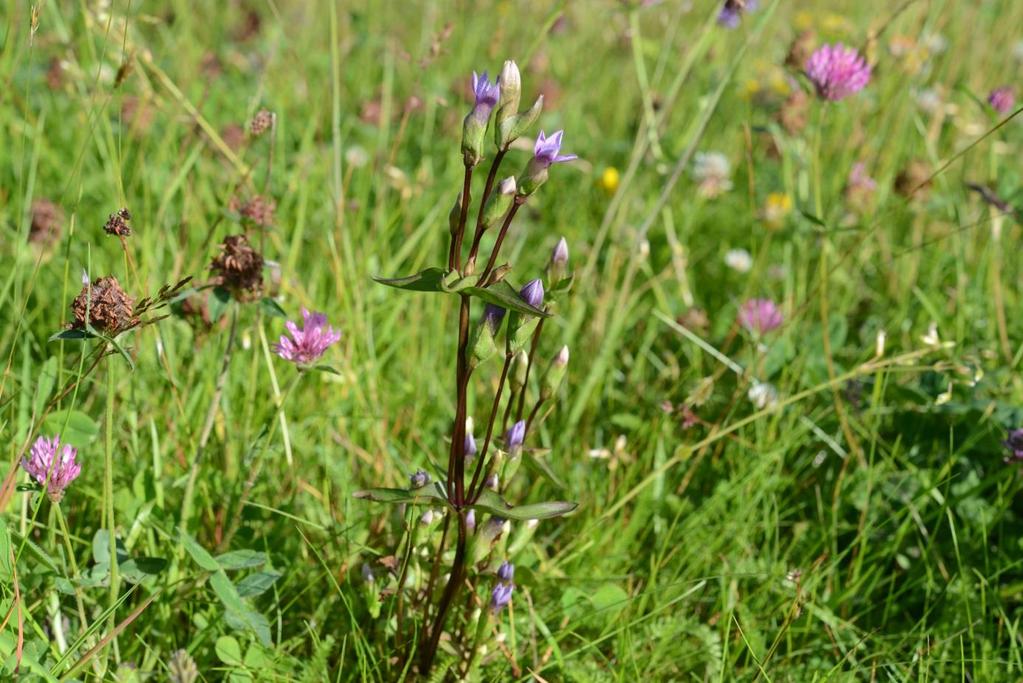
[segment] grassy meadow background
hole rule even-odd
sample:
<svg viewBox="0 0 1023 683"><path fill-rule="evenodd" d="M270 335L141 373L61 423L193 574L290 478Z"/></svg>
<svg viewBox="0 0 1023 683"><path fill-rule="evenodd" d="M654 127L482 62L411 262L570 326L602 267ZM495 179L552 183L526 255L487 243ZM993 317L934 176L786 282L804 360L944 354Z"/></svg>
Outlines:
<svg viewBox="0 0 1023 683"><path fill-rule="evenodd" d="M454 408L455 298L407 294L371 282L444 263L448 212L463 178L458 145L470 74L515 58L522 69L524 102L545 93L544 131L565 130L565 148L581 160L560 166L522 212L503 251L519 283L540 275L559 236L567 237L576 284L543 335L544 356L568 344L572 359L554 411L535 437L554 476L523 475L518 500L569 499L581 507L520 537L516 597L482 659L482 680L593 681L997 681L1023 678L1023 550L1018 465L1003 463L1005 431L1023 425L1020 225L1021 121L1000 118L984 101L991 88L1018 83L1023 63L1023 4L1011 1L763 2L733 31L715 25L719 2L670 0L641 9L616 2L29 2L5 0L0 7L0 431L7 475L39 433L63 432L79 446L82 472L56 510L18 471L0 495L0 678L31 680L179 681L184 649L204 681L395 680L402 666L360 568L396 552L400 519L387 508L351 497L361 487L403 484L413 470L442 461ZM297 371L268 350L285 329L269 306L242 306L230 371L216 387L228 334L226 316L208 328L175 306L168 318L121 338L133 368L117 353L86 375L82 356L95 342L47 341L66 326L82 277L115 274L136 300L191 275L201 284L224 236L242 231L231 201L260 194L276 203L272 224L257 239L279 269L278 304L294 320L302 307L323 311L345 336L324 358L339 374L311 373L276 407ZM801 131L778 123L786 101L807 83L783 65L793 39L806 30L814 43L841 41L862 48L876 66L868 88L840 103L806 102ZM786 322L758 344L735 324L738 305L751 296L777 300ZM708 198L692 172L697 153L720 152L730 161L730 189ZM243 601L232 617L190 539L224 561ZM47 246L29 241L37 199L60 206L59 237ZM122 244L101 229L108 214L128 206L135 233ZM212 400L216 407L189 511L184 494ZM868 198L850 198L846 178L858 161L878 184ZM112 577L106 564L112 528L135 574ZM277 114L274 132L253 138L244 128L263 107ZM758 406L748 395L756 380L773 385L777 399ZM752 256L745 273L725 261L736 248ZM1009 206L995 206L965 184L981 183ZM480 423L488 409L485 391L470 408ZM517 172L529 153L515 150L505 168ZM50 406L59 390L85 375L74 390Z"/></svg>

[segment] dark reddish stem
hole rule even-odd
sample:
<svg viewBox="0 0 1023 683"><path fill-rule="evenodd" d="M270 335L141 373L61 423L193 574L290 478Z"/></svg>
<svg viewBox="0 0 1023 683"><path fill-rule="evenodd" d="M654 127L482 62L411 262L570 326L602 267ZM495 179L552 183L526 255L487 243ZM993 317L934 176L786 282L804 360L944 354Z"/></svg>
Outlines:
<svg viewBox="0 0 1023 683"><path fill-rule="evenodd" d="M482 222L485 206L492 192L498 170L507 151L506 147L498 151L491 165L484 189L477 216L474 236L467 262L467 264L474 264L477 257L481 240L485 231Z"/></svg>
<svg viewBox="0 0 1023 683"><path fill-rule="evenodd" d="M492 438L496 416L499 410L501 398L513 356L509 349L506 353L504 362L488 422L484 443L477 460L473 476L468 491L470 504L475 502L478 497L477 487Z"/></svg>
<svg viewBox="0 0 1023 683"><path fill-rule="evenodd" d="M452 237L449 249L448 264L449 271L457 270L461 270L461 251L465 226L467 221L469 203L470 203L471 180L473 171L473 167L467 164L465 167L459 222L455 233Z"/></svg>
<svg viewBox="0 0 1023 683"><path fill-rule="evenodd" d="M420 664L420 675L424 677L428 676L433 664L448 611L465 574L465 567L467 536L467 527L464 510L457 510L452 513L458 515L458 535L455 555L449 579L437 607L437 612L429 636L421 653Z"/></svg>
<svg viewBox="0 0 1023 683"><path fill-rule="evenodd" d="M509 228L518 210L526 200L525 196L516 195L512 205L505 217L496 242L488 260L487 264L477 283L477 286L483 286L486 282L495 267L498 256Z"/></svg>

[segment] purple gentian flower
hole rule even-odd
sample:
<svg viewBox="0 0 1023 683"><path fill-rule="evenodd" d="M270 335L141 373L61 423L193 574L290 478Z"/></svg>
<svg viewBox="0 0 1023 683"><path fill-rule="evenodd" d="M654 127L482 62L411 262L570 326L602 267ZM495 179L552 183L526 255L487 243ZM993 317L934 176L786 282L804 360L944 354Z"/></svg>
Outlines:
<svg viewBox="0 0 1023 683"><path fill-rule="evenodd" d="M498 102L500 94L499 83L490 83L487 70L483 72L482 76L478 75L474 70L472 77L472 85L475 101L475 113L484 119L488 118L493 108Z"/></svg>
<svg viewBox="0 0 1023 683"><path fill-rule="evenodd" d="M478 450L477 444L474 436L471 432L467 431L465 435L464 444L464 456L467 458L472 458L477 454Z"/></svg>
<svg viewBox="0 0 1023 683"><path fill-rule="evenodd" d="M826 44L817 49L805 63L805 73L813 84L819 97L827 100L838 101L863 89L869 82L871 75L871 68L863 57L853 48L838 44Z"/></svg>
<svg viewBox="0 0 1023 683"><path fill-rule="evenodd" d="M511 602L512 595L514 588L514 584L499 582L493 588L490 604L490 609L496 614Z"/></svg>
<svg viewBox="0 0 1023 683"><path fill-rule="evenodd" d="M1013 460L1023 460L1023 427L1008 431L1008 438L1003 443L1010 452L1010 456L1006 458L1006 461Z"/></svg>
<svg viewBox="0 0 1023 683"><path fill-rule="evenodd" d="M523 286L520 292L520 298L534 308L539 308L543 305L544 293L543 282L539 279L534 279Z"/></svg>
<svg viewBox="0 0 1023 683"><path fill-rule="evenodd" d="M76 461L77 449L70 445L61 445L59 436L48 438L40 435L31 448L28 457L22 457L21 464L23 468L38 484L46 486L47 496L56 503L61 500L68 485L80 475L81 467Z"/></svg>
<svg viewBox="0 0 1023 683"><path fill-rule="evenodd" d="M421 469L410 475L410 488L416 489L425 487L430 481L430 475L425 471Z"/></svg>
<svg viewBox="0 0 1023 683"><path fill-rule="evenodd" d="M751 332L760 335L773 331L782 325L783 321L782 313L774 302L769 299L752 299L745 302L740 308L738 319L741 325Z"/></svg>
<svg viewBox="0 0 1023 683"><path fill-rule="evenodd" d="M503 561L497 571L498 578L503 582L510 583L514 577L514 571L515 569L513 564L507 561Z"/></svg>
<svg viewBox="0 0 1023 683"><path fill-rule="evenodd" d="M560 163L573 160L577 158L575 154L561 155L560 151L563 135L563 130L559 130L549 138L546 137L544 132L541 130L536 140L534 148L534 159L544 167L548 167L554 163Z"/></svg>
<svg viewBox="0 0 1023 683"><path fill-rule="evenodd" d="M1001 115L1007 115L1013 108L1015 103L1014 92L1011 87L1005 86L994 89L988 96L987 101L996 112Z"/></svg>
<svg viewBox="0 0 1023 683"><path fill-rule="evenodd" d="M509 429L505 437L505 444L506 448L509 452L513 452L522 446L524 442L526 427L525 421L519 420Z"/></svg>
<svg viewBox="0 0 1023 683"><path fill-rule="evenodd" d="M717 18L718 24L724 27L732 29L737 27L744 12L756 11L758 4L757 0L747 0L744 2L741 0L725 0Z"/></svg>
<svg viewBox="0 0 1023 683"><path fill-rule="evenodd" d="M279 343L274 346L274 351L282 358L300 365L307 365L317 360L323 355L327 348L341 339L341 333L327 324L326 316L321 313L312 313L302 308L303 324L302 330L292 321L286 322L286 327L292 338L282 335Z"/></svg>

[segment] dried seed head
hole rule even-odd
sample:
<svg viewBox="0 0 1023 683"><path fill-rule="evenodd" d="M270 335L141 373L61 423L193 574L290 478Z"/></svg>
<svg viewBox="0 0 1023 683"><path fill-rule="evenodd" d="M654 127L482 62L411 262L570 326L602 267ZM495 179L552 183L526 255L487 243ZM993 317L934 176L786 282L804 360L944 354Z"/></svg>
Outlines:
<svg viewBox="0 0 1023 683"><path fill-rule="evenodd" d="M29 242L45 245L51 245L59 241L64 223L64 214L62 209L53 202L47 199L36 199L32 205L32 219L28 238Z"/></svg>
<svg viewBox="0 0 1023 683"><path fill-rule="evenodd" d="M243 294L258 295L263 285L263 257L250 246L245 235L227 236L220 247L222 252L211 262L211 268L219 278L221 284L229 288L237 296Z"/></svg>
<svg viewBox="0 0 1023 683"><path fill-rule="evenodd" d="M134 300L124 292L115 276L107 276L90 283L85 283L81 291L72 304L74 319L70 326L74 329L83 329L88 324L103 333L114 335L133 326L138 322L134 314Z"/></svg>
<svg viewBox="0 0 1023 683"><path fill-rule="evenodd" d="M199 670L194 660L188 652L182 649L176 651L172 654L168 663L169 676L168 680L172 683L195 683L199 678Z"/></svg>
<svg viewBox="0 0 1023 683"><path fill-rule="evenodd" d="M259 137L269 130L272 130L276 121L276 115L272 111L265 109L260 109L254 116L250 123L250 132L255 137Z"/></svg>
<svg viewBox="0 0 1023 683"><path fill-rule="evenodd" d="M127 208L122 208L109 216L104 226L104 231L108 234L123 237L131 235L132 231L129 223L131 220L131 215Z"/></svg>

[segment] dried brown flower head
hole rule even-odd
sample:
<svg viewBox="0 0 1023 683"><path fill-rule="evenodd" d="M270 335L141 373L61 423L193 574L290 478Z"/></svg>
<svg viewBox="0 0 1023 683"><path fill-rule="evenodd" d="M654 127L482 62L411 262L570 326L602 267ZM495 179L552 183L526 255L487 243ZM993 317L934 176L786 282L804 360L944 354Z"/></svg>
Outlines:
<svg viewBox="0 0 1023 683"><path fill-rule="evenodd" d="M800 33L795 37L788 50L785 61L785 65L794 70L801 72L816 46L817 41L815 33L811 29Z"/></svg>
<svg viewBox="0 0 1023 683"><path fill-rule="evenodd" d="M234 235L226 237L220 248L222 252L211 262L211 268L219 279L220 284L230 289L237 296L257 295L262 290L264 258L250 246L246 235Z"/></svg>
<svg viewBox="0 0 1023 683"><path fill-rule="evenodd" d="M895 191L907 199L924 200L931 185L931 173L930 166L922 160L914 159L908 163L906 167L900 171L895 180Z"/></svg>
<svg viewBox="0 0 1023 683"><path fill-rule="evenodd" d="M41 198L34 201L32 205L32 216L30 230L28 237L29 242L44 245L51 245L59 241L62 232L64 220L64 212L58 205L47 199Z"/></svg>
<svg viewBox="0 0 1023 683"><path fill-rule="evenodd" d="M260 109L254 116L250 123L250 132L254 137L258 137L262 135L266 132L273 129L276 119L276 115L272 111L265 109Z"/></svg>
<svg viewBox="0 0 1023 683"><path fill-rule="evenodd" d="M138 320L134 315L134 300L124 292L115 276L101 277L94 282L85 284L82 290L74 300L71 306L74 318L70 328L77 329L84 329L87 323L100 332L111 335L115 335L137 324Z"/></svg>
<svg viewBox="0 0 1023 683"><path fill-rule="evenodd" d="M807 118L810 99L806 93L797 89L792 92L782 105L777 115L778 121L789 134L795 135L802 131L807 124Z"/></svg>
<svg viewBox="0 0 1023 683"><path fill-rule="evenodd" d="M127 208L122 208L110 215L104 226L104 231L108 234L123 237L129 236L132 232L129 223L131 220L131 215Z"/></svg>

